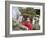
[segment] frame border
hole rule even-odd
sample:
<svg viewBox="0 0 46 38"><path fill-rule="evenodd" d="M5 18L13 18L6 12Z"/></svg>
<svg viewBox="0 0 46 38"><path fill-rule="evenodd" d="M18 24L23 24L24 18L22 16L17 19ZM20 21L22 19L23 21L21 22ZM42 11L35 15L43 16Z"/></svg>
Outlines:
<svg viewBox="0 0 46 38"><path fill-rule="evenodd" d="M5 37L18 37L25 36L29 36L40 35L44 35L45 33L45 3L41 3L37 2L39 3L35 2L28 2L16 1L5 1ZM18 4L31 5L42 5L43 7L43 33L35 33L31 34L33 33L28 34L30 33L22 34L15 34L13 35L14 34L9 34L10 29L9 24L10 26L9 22L10 24L10 16L9 18L10 13L9 15L10 10L9 7L10 9L10 4Z"/></svg>

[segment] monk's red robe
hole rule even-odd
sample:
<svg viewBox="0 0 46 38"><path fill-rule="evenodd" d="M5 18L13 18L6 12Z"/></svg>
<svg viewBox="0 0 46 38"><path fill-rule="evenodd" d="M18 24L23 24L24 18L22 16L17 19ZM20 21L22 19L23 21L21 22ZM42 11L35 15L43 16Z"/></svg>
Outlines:
<svg viewBox="0 0 46 38"><path fill-rule="evenodd" d="M21 23L29 29L27 30L32 30L32 23L30 23L26 21L27 22L23 22Z"/></svg>

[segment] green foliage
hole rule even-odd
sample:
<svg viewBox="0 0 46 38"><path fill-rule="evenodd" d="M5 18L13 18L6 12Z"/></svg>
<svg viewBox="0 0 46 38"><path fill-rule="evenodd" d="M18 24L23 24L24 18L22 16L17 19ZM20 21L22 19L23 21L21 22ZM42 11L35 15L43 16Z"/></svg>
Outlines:
<svg viewBox="0 0 46 38"><path fill-rule="evenodd" d="M24 16L28 16L32 17L36 16L36 10L32 8L28 8L30 7L23 9L21 8L20 10L23 16L26 15Z"/></svg>

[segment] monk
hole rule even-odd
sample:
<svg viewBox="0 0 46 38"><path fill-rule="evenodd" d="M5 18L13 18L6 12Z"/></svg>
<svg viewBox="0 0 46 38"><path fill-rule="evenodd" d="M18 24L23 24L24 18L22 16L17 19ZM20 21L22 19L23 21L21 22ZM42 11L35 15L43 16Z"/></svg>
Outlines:
<svg viewBox="0 0 46 38"><path fill-rule="evenodd" d="M28 30L32 30L32 24L29 17L28 19L27 17L27 20L23 22L22 21L22 25L26 26L28 29Z"/></svg>

